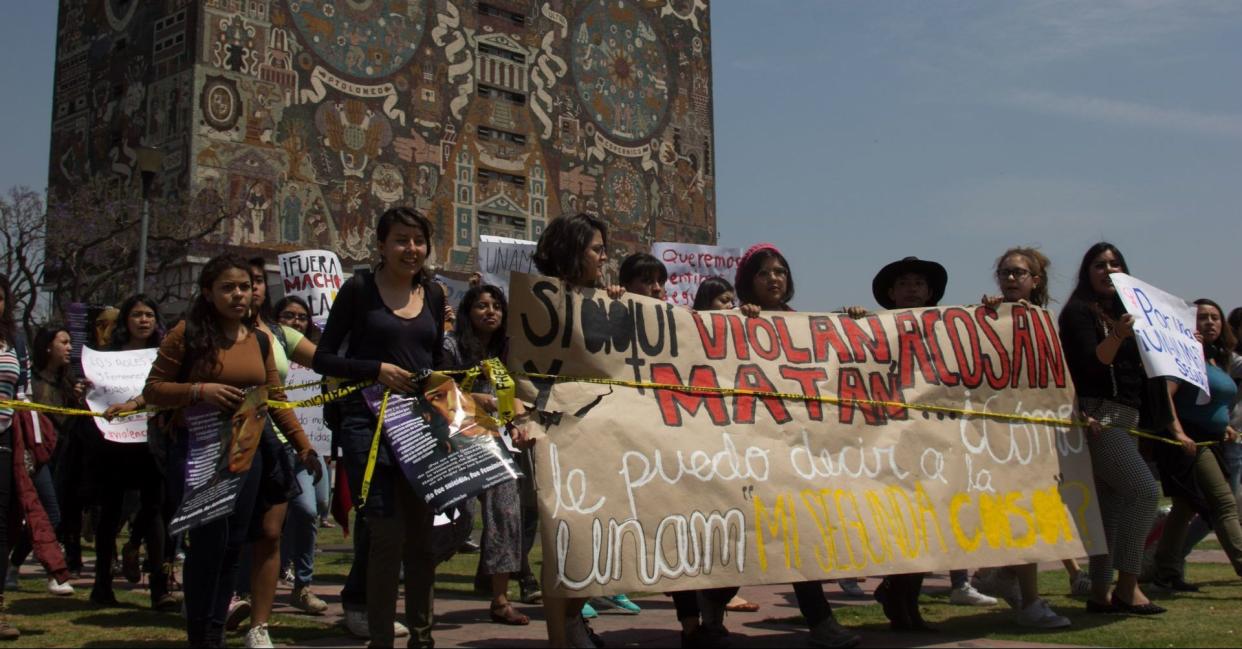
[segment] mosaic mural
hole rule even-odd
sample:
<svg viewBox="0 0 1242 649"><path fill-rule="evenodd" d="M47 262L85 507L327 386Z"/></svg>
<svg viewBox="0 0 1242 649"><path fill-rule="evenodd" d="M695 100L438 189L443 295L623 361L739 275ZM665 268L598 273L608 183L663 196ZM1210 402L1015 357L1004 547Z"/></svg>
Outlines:
<svg viewBox="0 0 1242 649"><path fill-rule="evenodd" d="M62 0L51 185L105 176L121 183L134 174L133 148L152 144L167 150L160 190L227 204L231 213L218 243L267 251L326 246L355 261L370 256L376 214L393 205L413 204L434 220L436 261L451 268L469 268L481 233L536 239L550 218L580 210L604 216L612 223L615 253L656 240L715 242L715 222L709 14L705 0Z"/></svg>

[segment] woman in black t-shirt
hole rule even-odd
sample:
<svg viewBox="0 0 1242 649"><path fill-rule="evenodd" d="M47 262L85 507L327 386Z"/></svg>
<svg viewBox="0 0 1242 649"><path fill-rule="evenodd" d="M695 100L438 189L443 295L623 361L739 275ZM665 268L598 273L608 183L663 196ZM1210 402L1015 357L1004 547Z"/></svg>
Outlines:
<svg viewBox="0 0 1242 649"><path fill-rule="evenodd" d="M1108 553L1090 556L1092 594L1086 605L1089 612L1152 615L1166 611L1148 600L1138 585L1146 538L1154 521L1160 493L1157 483L1139 451L1137 441L1126 431L1138 425L1146 381L1133 331L1134 318L1126 313L1109 275L1129 270L1122 253L1110 243L1100 242L1091 247L1083 257L1076 286L1058 320L1067 364L1077 390L1080 410L1093 421L1088 442ZM1114 568L1119 572L1116 589L1110 594Z"/></svg>
<svg viewBox="0 0 1242 649"><path fill-rule="evenodd" d="M398 394L418 392L420 372L438 367L442 364L444 295L426 265L431 252L431 226L426 217L407 207L389 209L380 217L376 230L380 262L375 273L358 273L344 285L335 300L314 358L313 369L326 376L377 381ZM406 618L412 634L410 646L431 646L435 565L430 543L433 511L415 494L384 444L380 444L374 472L362 513L371 535L365 561L355 558L359 572L365 562L367 625L372 647L392 647L399 572L395 567L405 562ZM357 392L342 403L338 442L352 493L359 495L377 421ZM339 351L348 342L348 352Z"/></svg>

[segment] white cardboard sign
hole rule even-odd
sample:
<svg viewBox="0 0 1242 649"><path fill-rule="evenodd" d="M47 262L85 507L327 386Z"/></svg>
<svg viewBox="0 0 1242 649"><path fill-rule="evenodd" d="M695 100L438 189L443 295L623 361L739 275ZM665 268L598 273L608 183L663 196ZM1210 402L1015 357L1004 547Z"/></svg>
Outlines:
<svg viewBox="0 0 1242 649"><path fill-rule="evenodd" d="M536 242L497 236L481 235L478 254L479 266L484 285L493 285L502 289L507 297L509 293L509 278L511 272L534 273L533 257L536 247Z"/></svg>
<svg viewBox="0 0 1242 649"><path fill-rule="evenodd" d="M102 352L83 346L82 351L82 364L85 377L92 385L86 396L87 405L93 412L101 412L113 405L123 403L141 394L151 367L159 349L152 348L129 351ZM147 422L150 416L144 413L122 418L116 418L110 421L101 417L94 418L96 425L107 441L123 443L145 443L147 439Z"/></svg>
<svg viewBox="0 0 1242 649"><path fill-rule="evenodd" d="M292 295L304 299L310 307L312 320L321 324L325 322L333 302L344 281L344 277L341 264L336 254L325 250L305 250L289 253L284 253L278 256L284 295Z"/></svg>
<svg viewBox="0 0 1242 649"><path fill-rule="evenodd" d="M741 257L740 249L719 246L668 242L657 242L652 245L652 254L663 263L668 271L669 276L665 286L665 300L680 306L691 307L700 286L705 279L716 276L726 278L732 285Z"/></svg>
<svg viewBox="0 0 1242 649"><path fill-rule="evenodd" d="M1134 332L1146 372L1149 377L1165 376L1183 380L1200 388L1199 403L1206 403L1209 393L1203 345L1195 338L1197 308L1178 297L1123 273L1112 273L1110 277L1128 313L1135 317Z"/></svg>

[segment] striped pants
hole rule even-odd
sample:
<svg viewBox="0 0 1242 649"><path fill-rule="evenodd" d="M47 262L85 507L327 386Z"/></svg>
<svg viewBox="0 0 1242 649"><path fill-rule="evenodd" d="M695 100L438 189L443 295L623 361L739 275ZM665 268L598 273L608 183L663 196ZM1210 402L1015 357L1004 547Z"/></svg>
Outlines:
<svg viewBox="0 0 1242 649"><path fill-rule="evenodd" d="M1137 440L1124 430L1138 424L1138 411L1130 407L1102 399L1082 398L1081 403L1083 412L1101 422L1103 429L1100 434L1089 436L1089 446L1095 483L1108 553L1090 556L1090 575L1093 583L1112 583L1115 570L1134 575L1141 574L1145 543L1156 516L1160 492L1156 479L1139 452Z"/></svg>

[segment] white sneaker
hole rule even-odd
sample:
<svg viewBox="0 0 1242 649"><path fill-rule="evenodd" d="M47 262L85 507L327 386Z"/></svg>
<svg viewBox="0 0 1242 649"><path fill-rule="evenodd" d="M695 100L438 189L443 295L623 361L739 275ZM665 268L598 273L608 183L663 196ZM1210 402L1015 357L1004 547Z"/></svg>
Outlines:
<svg viewBox="0 0 1242 649"><path fill-rule="evenodd" d="M988 607L996 605L999 600L981 593L968 583L958 588L954 588L950 593L949 602L954 605L965 606Z"/></svg>
<svg viewBox="0 0 1242 649"><path fill-rule="evenodd" d="M47 583L47 590L50 594L58 596L70 596L74 595L75 591L74 587L67 581L63 584L59 583L58 584L54 578L48 578Z"/></svg>
<svg viewBox="0 0 1242 649"><path fill-rule="evenodd" d="M19 575L19 568L10 565L5 581L5 589L9 591L16 591L20 590Z"/></svg>
<svg viewBox="0 0 1242 649"><path fill-rule="evenodd" d="M268 624L261 624L251 627L244 637L245 647L250 648L271 648L273 647L268 630Z"/></svg>
<svg viewBox="0 0 1242 649"><path fill-rule="evenodd" d="M345 626L350 634L361 639L370 639L369 625L367 619L367 614L365 610L356 610L346 609L344 617ZM394 638L408 637L410 633L407 627L401 623L394 621Z"/></svg>
<svg viewBox="0 0 1242 649"><path fill-rule="evenodd" d="M361 610L344 609L344 621L347 631L356 638L364 639L369 639L370 635L366 612L365 610Z"/></svg>
<svg viewBox="0 0 1242 649"><path fill-rule="evenodd" d="M1004 599L1009 606L1016 611L1023 609L1020 586L1014 573L1001 567L977 570L970 581L971 586L979 592L990 596Z"/></svg>
<svg viewBox="0 0 1242 649"><path fill-rule="evenodd" d="M1070 583L1071 596L1084 597L1090 597L1093 586L1090 576L1086 570L1082 570L1077 575Z"/></svg>
<svg viewBox="0 0 1242 649"><path fill-rule="evenodd" d="M1048 629L1066 628L1071 626L1071 621L1065 617L1055 613L1044 599L1039 599L1017 613L1016 620L1020 626L1031 628Z"/></svg>

